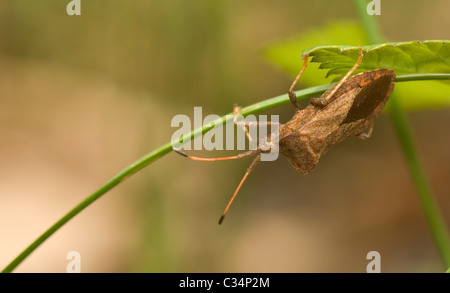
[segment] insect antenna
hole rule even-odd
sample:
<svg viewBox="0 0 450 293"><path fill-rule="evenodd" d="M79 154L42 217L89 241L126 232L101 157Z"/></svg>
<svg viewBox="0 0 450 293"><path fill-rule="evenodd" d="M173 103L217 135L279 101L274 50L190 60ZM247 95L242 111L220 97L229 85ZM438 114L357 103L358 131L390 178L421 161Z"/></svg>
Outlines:
<svg viewBox="0 0 450 293"><path fill-rule="evenodd" d="M172 147L175 152L179 154L192 160L199 161L218 161L229 160L245 158L251 156L260 152L260 150L258 149L245 152L237 155L225 157L208 158L204 157L198 157L189 155L176 148Z"/></svg>
<svg viewBox="0 0 450 293"><path fill-rule="evenodd" d="M229 209L237 194L247 177L252 171L256 165L260 160L261 159L261 155L258 155L253 161L248 168L241 181L235 191L233 195L229 201L222 215L219 220L218 224L220 225L223 221Z"/></svg>
<svg viewBox="0 0 450 293"><path fill-rule="evenodd" d="M180 150L173 147L173 150L177 153L192 160L199 161L217 161L237 159L245 158L253 155L258 153L258 155L253 161L248 168L242 179L228 203L222 215L219 220L219 226L223 222L224 218L228 211L238 192L242 186L247 177L252 171L256 165L261 159L260 151L259 149L253 150L236 155L232 156L224 157L209 158L201 157L191 156L185 153Z"/></svg>

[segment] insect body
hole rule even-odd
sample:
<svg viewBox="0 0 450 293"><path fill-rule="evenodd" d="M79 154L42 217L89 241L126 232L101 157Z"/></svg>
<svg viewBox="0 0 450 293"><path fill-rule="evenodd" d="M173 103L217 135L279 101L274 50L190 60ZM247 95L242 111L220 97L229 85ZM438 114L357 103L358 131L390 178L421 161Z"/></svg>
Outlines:
<svg viewBox="0 0 450 293"><path fill-rule="evenodd" d="M342 79L339 83L328 90L319 98L313 98L308 106L302 110L298 107L296 96L292 89L307 66L308 55L304 57L304 65L289 90L289 97L296 110L291 120L284 124L279 124L279 150L290 162L297 171L302 174L307 174L316 166L321 156L333 146L350 136L357 136L363 139L370 137L376 117L380 114L393 90L395 74L391 69L379 69L363 72L353 76L351 75L361 62L363 55L360 47L358 61ZM205 158L190 156L174 148L177 153L194 160L203 161L215 161L237 159L257 155L249 167L233 195L219 221L221 223L236 195L247 177L261 159L261 153L268 152L258 148L235 156L216 158ZM238 114L235 108L235 118ZM270 147L277 147L273 143ZM240 123L235 120L235 125Z"/></svg>
<svg viewBox="0 0 450 293"><path fill-rule="evenodd" d="M363 139L368 138L372 131L374 121L385 105L394 88L393 80L395 75L391 69L378 69L373 71L364 72L348 78L344 83L336 85L323 94L320 98L311 100L310 105L302 110L298 110L291 120L280 126L279 143L281 152L299 173L306 174L310 172L318 162L320 157L334 145L350 136L355 135Z"/></svg>

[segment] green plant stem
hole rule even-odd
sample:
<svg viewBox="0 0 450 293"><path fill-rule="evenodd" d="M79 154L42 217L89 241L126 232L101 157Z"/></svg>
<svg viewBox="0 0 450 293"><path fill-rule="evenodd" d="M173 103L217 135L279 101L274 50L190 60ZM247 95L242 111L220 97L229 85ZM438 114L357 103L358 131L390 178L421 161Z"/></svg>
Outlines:
<svg viewBox="0 0 450 293"><path fill-rule="evenodd" d="M174 140L149 153L136 161L121 171L65 215L47 230L32 243L7 266L3 269L3 273L11 272L38 247L55 232L71 219L103 195L127 178L173 150L171 145L178 146L179 142ZM290 102L288 95L285 94L259 102L241 109L240 113L244 116L251 114L256 113L285 104ZM205 133L209 130L213 128L213 125L221 125L233 120L232 112L221 117L202 127L195 129L187 135L183 135L185 143L192 139ZM333 83L309 88L298 91L296 93L298 99L303 99L321 94L335 84ZM450 74L417 74L413 75L408 75L408 79L402 76L398 76L395 80L402 81L445 79L450 79Z"/></svg>
<svg viewBox="0 0 450 293"><path fill-rule="evenodd" d="M55 232L71 219L103 195L127 178L166 154L172 151L172 144L175 146L179 145L179 141L172 141L147 154L124 169L108 181L102 186L70 211L47 230L32 243L1 272L5 273L10 272L15 268L39 246ZM241 114L245 116L250 114L259 112L263 110L287 103L289 99L287 95L281 95L252 105L241 109ZM215 125L220 125L233 120L233 115L230 113L204 126L194 130L185 138L184 143L208 131ZM328 89L333 84L328 84L297 91L296 93L299 99L319 95Z"/></svg>
<svg viewBox="0 0 450 293"><path fill-rule="evenodd" d="M397 82L415 81L434 80L448 80L450 75L450 73L429 73L425 74L410 74L400 75L395 78L396 83Z"/></svg>
<svg viewBox="0 0 450 293"><path fill-rule="evenodd" d="M417 193L427 221L445 266L446 267L450 266L450 238L443 218L436 203L431 189L418 156L418 153L415 146L413 136L404 113L399 107L399 103L391 103L390 107L391 118L396 132L403 150Z"/></svg>
<svg viewBox="0 0 450 293"><path fill-rule="evenodd" d="M444 219L441 214L435 200L421 163L419 157L413 137L411 128L405 114L401 108L394 93L390 99L390 114L393 125L398 137L417 191L418 196L428 224L444 264L446 268L450 266L450 237ZM376 22L376 16L371 16L366 13L366 7L369 1L363 0L354 0L354 2L365 30L369 39L370 43L375 44L385 42L382 34ZM408 75L405 80L412 77L412 75Z"/></svg>

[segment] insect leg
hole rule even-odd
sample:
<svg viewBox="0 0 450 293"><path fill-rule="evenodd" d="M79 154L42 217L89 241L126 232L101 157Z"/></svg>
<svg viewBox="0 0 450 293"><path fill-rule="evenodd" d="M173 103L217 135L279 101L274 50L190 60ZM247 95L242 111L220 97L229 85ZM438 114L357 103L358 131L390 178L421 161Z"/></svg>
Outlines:
<svg viewBox="0 0 450 293"><path fill-rule="evenodd" d="M249 141L252 142L253 140L252 136L250 135L248 127L253 126L258 126L271 125L271 131L270 135L266 136L266 142L268 137L271 138L274 132L277 131L277 136L279 131L280 123L278 122L266 121L260 122L262 121L237 121L238 113L240 109L241 108L235 105L233 109L234 120L234 124L243 128ZM273 125L276 125L276 130L273 130ZM261 150L266 150L262 148L261 148Z"/></svg>
<svg viewBox="0 0 450 293"><path fill-rule="evenodd" d="M365 140L371 137L373 130L373 124L372 127L371 125L369 129L368 127L368 130L357 135L359 139Z"/></svg>
<svg viewBox="0 0 450 293"><path fill-rule="evenodd" d="M270 125L280 125L280 123L278 122L266 121L262 122L258 121L237 121L238 113L241 107L235 106L233 110L234 120L234 124L238 126L245 127L251 126ZM249 130L245 130L247 134L248 131Z"/></svg>
<svg viewBox="0 0 450 293"><path fill-rule="evenodd" d="M291 102L294 106L296 110L296 111L300 111L300 109L297 103L297 99L296 95L293 91L293 89L299 79L303 73L306 68L308 60L308 54L305 54L303 57L304 62L302 67L299 73L296 77L294 81L288 91L288 95Z"/></svg>
<svg viewBox="0 0 450 293"><path fill-rule="evenodd" d="M238 112L239 112L241 108L239 106L235 105L234 105L233 109L234 123L237 126L241 126L244 130L247 137L250 142L253 141L253 140L249 132L248 128L248 124L245 124L247 123L241 121L237 121Z"/></svg>
<svg viewBox="0 0 450 293"><path fill-rule="evenodd" d="M311 98L310 103L317 106L322 108L337 98L334 95L336 92L342 85L351 75L356 69L360 64L363 58L362 47L359 47L359 56L357 61L354 65L347 73L339 82L338 84L333 87L330 93L326 93L326 95L319 98Z"/></svg>

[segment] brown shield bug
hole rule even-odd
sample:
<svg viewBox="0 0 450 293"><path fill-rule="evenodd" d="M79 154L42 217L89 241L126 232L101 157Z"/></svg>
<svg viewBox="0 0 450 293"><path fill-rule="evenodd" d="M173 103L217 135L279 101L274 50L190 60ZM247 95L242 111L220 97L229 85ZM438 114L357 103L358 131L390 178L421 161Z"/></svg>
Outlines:
<svg viewBox="0 0 450 293"><path fill-rule="evenodd" d="M328 90L319 98L312 98L309 105L304 109L299 109L293 88L307 66L308 56L304 56L304 63L300 72L295 79L288 92L291 103L294 105L296 112L290 121L284 124L279 124L279 146L271 143L270 147L279 147L280 153L284 155L298 172L302 174L308 174L318 162L321 156L333 146L350 136L357 136L362 139L370 138L375 120L384 107L394 88L394 81L395 75L393 71L385 68L364 72L351 76L361 62L363 56L362 49L359 47L359 57L356 63L344 77L334 86ZM237 159L257 155L247 170L220 218L219 224L221 224L230 206L247 177L261 159L261 153L268 152L257 147L257 149L233 156L216 158L206 158L190 156L177 149L173 149L178 153L192 160L203 161L215 161ZM238 111L235 107L234 113L236 118ZM235 118L235 124L241 125Z"/></svg>

